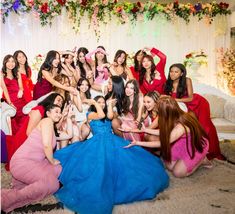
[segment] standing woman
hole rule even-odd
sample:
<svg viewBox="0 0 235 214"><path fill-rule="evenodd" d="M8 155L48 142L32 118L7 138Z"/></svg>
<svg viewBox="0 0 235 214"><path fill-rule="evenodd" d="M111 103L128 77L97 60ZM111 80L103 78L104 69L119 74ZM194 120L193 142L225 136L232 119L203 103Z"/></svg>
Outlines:
<svg viewBox="0 0 235 214"><path fill-rule="evenodd" d="M3 76L3 80L7 89L6 97L7 97L9 104L15 106L16 108L16 114L12 119L11 117L12 129L12 134L14 135L22 124L24 120L25 116L22 111L22 109L26 103L26 102L23 96L23 87L22 82L21 75L19 75L16 69L16 63L14 57L11 55L7 55L4 57L2 70ZM9 97L11 99L8 99L8 95Z"/></svg>
<svg viewBox="0 0 235 214"><path fill-rule="evenodd" d="M125 82L127 82L129 80L134 79L133 75L132 75L131 71L127 65L127 63L126 65L127 56L126 52L122 50L118 50L115 55L114 59L114 63L112 64L110 68L110 72L112 76L118 76L122 77Z"/></svg>
<svg viewBox="0 0 235 214"><path fill-rule="evenodd" d="M33 99L35 100L48 93L52 91L52 86L55 86L64 90L69 91L72 93L76 93L75 90L76 92L75 88L71 87L67 87L55 81L54 77L58 75L60 73L61 69L60 60L60 56L58 52L53 50L52 50L48 52L45 60L42 65L38 74L38 77L37 82L35 85L33 95Z"/></svg>
<svg viewBox="0 0 235 214"><path fill-rule="evenodd" d="M76 87L78 81L80 77L78 76L80 75L78 71L77 72L75 64L74 62L75 58L75 54L73 52L69 51L64 51L66 52L60 52L62 61L61 63L62 67L62 69L61 73L62 73L68 76L70 81L70 85L74 87Z"/></svg>
<svg viewBox="0 0 235 214"><path fill-rule="evenodd" d="M109 72L108 67L109 69L110 65L107 60L107 55L104 47L102 46L98 46L96 50L92 52L87 54L86 57L87 60L92 60L91 58L95 53L94 71L95 69L94 79L94 83L97 84L101 85L102 84L107 80L109 76Z"/></svg>
<svg viewBox="0 0 235 214"><path fill-rule="evenodd" d="M139 80L140 88L143 94L145 94L150 91L156 91L162 94L164 90L164 86L166 79L164 71L166 62L166 55L164 54L160 51L154 48L151 49L151 54L154 55L158 56L160 60L157 65L155 65L153 57L150 55L145 55L142 60L142 67L140 71Z"/></svg>
<svg viewBox="0 0 235 214"><path fill-rule="evenodd" d="M217 134L215 127L212 122L210 116L210 107L208 101L203 97L198 94L193 93L193 88L191 79L185 76L187 73L184 65L179 63L180 64L174 64L170 66L168 78L166 82L164 90L165 90L165 94L169 95L175 98L177 101L185 103L189 111L191 111L195 114L208 136L209 140L209 154L206 156L210 159L215 158L224 159L220 151L219 142Z"/></svg>
<svg viewBox="0 0 235 214"><path fill-rule="evenodd" d="M135 53L134 60L134 65L130 67L130 69L134 78L139 82L139 78L140 72L142 65L141 63L142 61L144 55L145 57L146 53L144 50L139 50Z"/></svg>
<svg viewBox="0 0 235 214"><path fill-rule="evenodd" d="M56 138L54 129L54 125L61 119L61 108L56 105L49 105L45 112L45 118L41 120L35 129L34 129L25 142L12 157L10 165L10 171L13 177L12 176L13 189L1 189L1 207L5 212L9 212L19 207L41 200L57 191L59 188L59 182L58 177L62 169L59 161L53 158L53 151L56 145Z"/></svg>
<svg viewBox="0 0 235 214"><path fill-rule="evenodd" d="M76 68L79 72L79 80L80 78L84 78L88 79L90 84L92 85L94 80L94 77L93 72L94 74L92 67L86 58L86 56L88 53L88 52L87 48L83 47L82 47L78 49L77 54L77 61Z"/></svg>
<svg viewBox="0 0 235 214"><path fill-rule="evenodd" d="M34 87L33 83L31 79L32 72L31 69L28 64L28 60L26 55L23 51L19 50L15 52L14 55L13 55L16 61L16 68L21 76L23 85L24 92L23 94L24 98L27 103L31 101L32 99L33 87Z"/></svg>

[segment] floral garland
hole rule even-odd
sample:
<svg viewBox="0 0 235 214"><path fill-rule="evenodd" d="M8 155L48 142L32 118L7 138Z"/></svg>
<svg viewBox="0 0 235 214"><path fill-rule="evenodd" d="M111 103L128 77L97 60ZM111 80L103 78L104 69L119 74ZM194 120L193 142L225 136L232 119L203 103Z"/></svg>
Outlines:
<svg viewBox="0 0 235 214"><path fill-rule="evenodd" d="M222 48L217 50L217 66L218 70L217 75L219 79L220 82L219 83L222 88L226 88L227 87L234 96L235 94L235 50L231 49L227 49L225 50Z"/></svg>
<svg viewBox="0 0 235 214"><path fill-rule="evenodd" d="M118 0L1 0L1 9L2 21L4 22L11 12L14 12L18 14L33 12L34 16L39 17L42 26L52 23L53 18L60 15L62 8L66 8L69 18L78 26L74 26L74 29L79 29L81 18L87 13L91 23L94 27L95 32L98 33L99 23L107 23L107 21L111 19L112 14L117 17L121 24L131 21L134 24L138 19L138 17L143 17L147 20L151 20L158 14L162 14L169 20L174 20L176 16L184 19L188 24L190 20L190 16L197 16L200 21L203 17L209 19L209 23L211 23L216 15L226 15L231 14L231 10L229 8L229 4L223 2L219 3L214 2L210 3L198 3L194 5L190 3L184 4L180 3L177 1L167 4L162 4L152 1L148 1L144 3L140 2L118 2Z"/></svg>
<svg viewBox="0 0 235 214"><path fill-rule="evenodd" d="M185 56L184 65L187 67L191 67L195 65L196 63L199 66L203 65L207 65L208 63L207 55L201 50L201 51L190 52L190 53Z"/></svg>

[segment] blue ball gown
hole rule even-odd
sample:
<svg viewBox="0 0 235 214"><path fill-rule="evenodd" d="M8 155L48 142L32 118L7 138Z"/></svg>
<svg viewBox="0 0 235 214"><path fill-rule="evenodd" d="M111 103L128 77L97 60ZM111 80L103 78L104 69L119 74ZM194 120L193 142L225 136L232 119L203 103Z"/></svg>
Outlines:
<svg viewBox="0 0 235 214"><path fill-rule="evenodd" d="M113 206L117 204L122 204L137 201L153 199L157 194L167 188L169 183L169 178L160 159L154 156L142 148L137 146L126 149L122 148L130 143L124 139L117 136L112 133L111 124L110 120L94 120L90 122L93 137L82 143L76 143L55 152L54 157L60 161L63 169L59 179L63 185L54 195L68 208L81 214L108 214L112 213Z"/></svg>

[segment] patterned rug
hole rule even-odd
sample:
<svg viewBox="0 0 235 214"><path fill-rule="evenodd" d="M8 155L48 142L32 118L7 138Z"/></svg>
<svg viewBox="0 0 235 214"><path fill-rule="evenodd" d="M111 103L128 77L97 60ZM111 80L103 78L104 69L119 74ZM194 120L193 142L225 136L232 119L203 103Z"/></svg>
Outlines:
<svg viewBox="0 0 235 214"><path fill-rule="evenodd" d="M180 214L183 212L187 214L189 213L202 214L206 213L209 214L235 214L235 165L227 162L215 160L213 160L213 169L199 168L192 176L182 179L175 178L170 175L170 187L162 193L157 196L155 200L116 206L114 207L113 214L155 214L159 213L164 214ZM18 209L11 213L33 213L37 214L46 213L68 214L73 212L63 208L63 206L57 202L55 198L52 196L44 200L35 204ZM4 169L3 164L1 168L2 174L2 187L10 187L10 175Z"/></svg>

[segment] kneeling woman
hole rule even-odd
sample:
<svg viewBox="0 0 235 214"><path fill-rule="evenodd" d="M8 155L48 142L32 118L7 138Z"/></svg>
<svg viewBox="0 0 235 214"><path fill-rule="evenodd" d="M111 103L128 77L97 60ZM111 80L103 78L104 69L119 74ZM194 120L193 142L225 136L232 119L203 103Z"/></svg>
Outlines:
<svg viewBox="0 0 235 214"><path fill-rule="evenodd" d="M45 114L46 118L42 119L34 130L33 130L24 143L15 153L12 158L10 164L10 169L13 179L12 181L13 185L13 189L1 189L1 198L2 210L9 212L16 208L44 199L47 196L56 192L59 188L59 182L58 177L61 171L60 162L53 158L53 150L56 145L56 139L54 131L54 124L60 120L61 116L61 108L54 104L47 107Z"/></svg>
<svg viewBox="0 0 235 214"><path fill-rule="evenodd" d="M107 108L103 96L98 96L94 100L90 100L90 107L87 118L94 136L83 143L84 144L77 143L56 152L54 157L60 160L63 169L59 178L63 186L56 194L57 198L64 203L65 206L72 210L81 214L111 214L114 204L121 204L144 200L152 199L160 192L167 188L169 183L169 178L160 159L152 155L140 147L134 147L129 150L122 148L130 143L129 142L113 134L111 127L111 121L113 114L112 110L116 100L109 100Z"/></svg>
<svg viewBox="0 0 235 214"><path fill-rule="evenodd" d="M199 123L195 116L190 113L186 113L180 109L177 103L173 98L169 97L161 97L158 102L158 114L159 130L152 130L152 134L158 135L160 129L160 141L145 142L135 141L126 147L131 147L137 145L148 147L156 148L161 147L162 156L165 162L168 169L173 172L174 176L179 177L183 177L187 176L191 174L202 164L206 164L207 167L211 166L210 163L206 157L208 150L209 145L207 136L205 132ZM138 130L134 130L132 131L139 132Z"/></svg>

